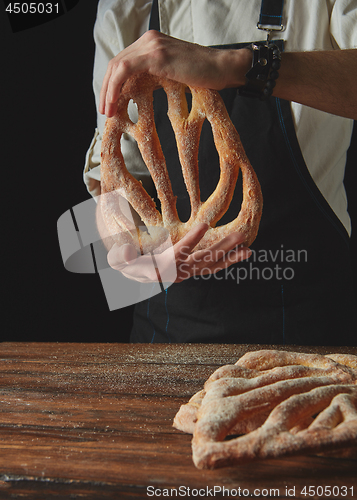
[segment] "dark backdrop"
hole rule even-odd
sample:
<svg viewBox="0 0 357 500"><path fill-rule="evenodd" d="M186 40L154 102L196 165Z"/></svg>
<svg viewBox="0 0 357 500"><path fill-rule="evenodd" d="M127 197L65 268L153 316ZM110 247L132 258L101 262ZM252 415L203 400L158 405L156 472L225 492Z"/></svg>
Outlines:
<svg viewBox="0 0 357 500"><path fill-rule="evenodd" d="M1 8L1 32L2 76L1 109L3 126L1 156L3 188L2 197L4 202L2 217L5 228L3 243L4 249L2 281L5 291L2 307L3 323L1 340L71 341L124 341L128 339L131 317L128 311L109 311L98 274L76 274L66 271L63 265L57 235L57 220L66 211L89 197L82 180L85 155L94 134L96 119L92 82L94 50L93 30L98 0L82 0L65 14L52 21L26 30L13 33L8 19Z"/></svg>
<svg viewBox="0 0 357 500"><path fill-rule="evenodd" d="M13 33L8 19L2 8L0 16L1 60L1 110L2 116L1 155L3 251L1 280L3 289L1 341L19 340L34 341L127 341L131 322L131 308L109 312L98 274L74 274L65 270L62 262L57 235L57 220L65 211L89 198L82 180L82 172L85 154L91 141L96 123L92 83L92 72L94 52L93 30L98 0L81 0L69 11L57 19L35 27ZM356 227L357 221L356 185L357 133L356 126L346 176L346 185L350 201L350 210ZM357 255L357 244L355 236L352 242L353 256ZM354 273L356 283L357 267Z"/></svg>

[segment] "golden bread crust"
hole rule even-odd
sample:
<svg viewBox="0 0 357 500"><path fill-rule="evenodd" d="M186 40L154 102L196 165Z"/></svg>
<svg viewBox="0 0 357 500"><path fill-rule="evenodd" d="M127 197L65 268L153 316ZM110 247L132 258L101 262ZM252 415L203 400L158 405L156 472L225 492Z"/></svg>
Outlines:
<svg viewBox="0 0 357 500"><path fill-rule="evenodd" d="M259 182L243 148L240 138L230 119L219 93L208 89L189 87L192 95L192 109L188 111L185 84L143 73L127 80L122 89L119 100L117 113L111 118L107 119L102 143L101 192L100 204L104 223L114 241L121 243L130 242L146 253L160 247L169 233L172 245L176 243L193 227L199 223L207 223L210 227L196 249L207 248L234 231L241 232L245 234L245 245L249 246L256 238L262 213L263 200ZM176 211L176 198L173 192L164 157L154 122L153 101L153 91L158 87L164 87L168 101L168 115L175 134L180 162L191 205L191 216L187 222L181 222ZM211 124L215 143L220 159L221 175L216 189L205 202L201 202L198 174L198 150L202 124L206 118ZM136 140L143 159L153 179L161 206L161 214L157 209L154 202L140 183L127 171L119 142L123 133L128 133ZM243 200L240 212L234 220L224 226L215 227L230 205L240 169L242 173L243 189ZM153 227L162 228L153 236L147 233L139 233L140 241L134 224L120 207L119 196L125 198L141 218L150 233ZM135 124L129 118L127 108L131 98L137 104L139 120Z"/></svg>

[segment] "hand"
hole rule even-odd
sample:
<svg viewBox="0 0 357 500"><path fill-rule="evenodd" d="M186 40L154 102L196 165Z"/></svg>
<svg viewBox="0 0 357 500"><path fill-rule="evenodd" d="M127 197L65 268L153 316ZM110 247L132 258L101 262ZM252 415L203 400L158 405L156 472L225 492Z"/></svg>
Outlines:
<svg viewBox="0 0 357 500"><path fill-rule="evenodd" d="M244 85L245 81L245 75L251 64L251 53L248 49L234 50L225 50L209 48L177 39L153 30L147 32L131 45L122 51L109 62L107 71L104 78L100 95L99 112L110 117L115 114L117 101L123 84L130 76L144 71L154 75L172 79L189 85L219 90L228 87Z"/></svg>
<svg viewBox="0 0 357 500"><path fill-rule="evenodd" d="M108 255L108 262L111 267L119 271L128 278L144 283L162 281L170 282L169 276L173 277L170 281L178 283L193 276L213 274L249 257L251 253L250 249L241 246L245 237L239 233L233 233L208 249L191 252L205 234L208 228L207 224L199 224L188 232L185 237L173 246L162 253L154 255L157 267L160 271L159 277L153 265L152 254L138 256L135 249L132 245L113 246Z"/></svg>

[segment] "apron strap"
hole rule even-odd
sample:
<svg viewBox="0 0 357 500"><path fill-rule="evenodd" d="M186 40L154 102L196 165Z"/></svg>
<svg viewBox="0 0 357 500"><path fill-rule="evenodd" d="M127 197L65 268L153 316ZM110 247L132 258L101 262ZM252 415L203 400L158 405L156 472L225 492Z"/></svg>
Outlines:
<svg viewBox="0 0 357 500"><path fill-rule="evenodd" d="M282 23L282 17L284 0L262 0L261 4L261 8L259 18L257 25L258 29L264 30L269 32L272 31L283 31L284 27Z"/></svg>
<svg viewBox="0 0 357 500"><path fill-rule="evenodd" d="M153 0L152 5L149 24L149 29L152 30L160 31L160 20L159 15L158 0Z"/></svg>

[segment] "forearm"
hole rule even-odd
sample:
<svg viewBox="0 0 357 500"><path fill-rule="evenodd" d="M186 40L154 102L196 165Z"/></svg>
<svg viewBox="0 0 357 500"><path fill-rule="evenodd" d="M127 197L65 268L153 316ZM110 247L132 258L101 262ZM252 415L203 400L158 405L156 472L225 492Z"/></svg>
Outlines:
<svg viewBox="0 0 357 500"><path fill-rule="evenodd" d="M333 114L357 120L357 94L355 88L357 76L357 48L348 50L319 51L307 52L287 52L282 54L282 62L273 95L280 98L296 102Z"/></svg>
<svg viewBox="0 0 357 500"><path fill-rule="evenodd" d="M184 41L153 31L148 31L143 36L112 59L108 65L101 90L99 111L109 117L114 115L121 87L127 78L139 72L145 71L158 76L164 76L190 85L220 90L229 87L239 87L245 85L246 81L245 75L251 66L252 59L251 52L247 49L237 50L233 49L227 50L213 49ZM357 49L341 50L300 52L287 52L282 54L282 62L273 96L296 102L330 113L350 118L357 119L357 93L353 90L357 76Z"/></svg>

